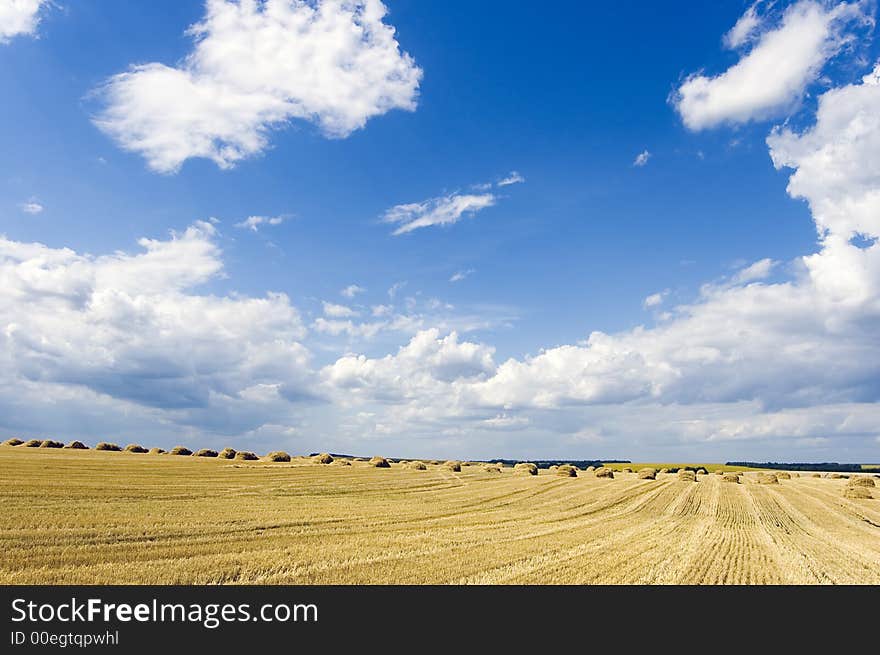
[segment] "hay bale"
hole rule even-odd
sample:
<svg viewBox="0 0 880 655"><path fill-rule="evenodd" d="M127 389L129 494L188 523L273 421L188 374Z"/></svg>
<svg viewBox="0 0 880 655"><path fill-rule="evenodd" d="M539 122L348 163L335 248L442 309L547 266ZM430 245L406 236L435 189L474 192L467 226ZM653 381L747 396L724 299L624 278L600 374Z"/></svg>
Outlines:
<svg viewBox="0 0 880 655"><path fill-rule="evenodd" d="M595 471L597 467L593 466L588 466L587 468L586 466L585 472L591 473Z"/></svg>
<svg viewBox="0 0 880 655"><path fill-rule="evenodd" d="M3 445L8 446L18 446L24 443L22 440L15 438L10 438L3 442Z"/></svg>
<svg viewBox="0 0 880 655"><path fill-rule="evenodd" d="M816 478L820 478L822 477L820 473L816 472L817 473L812 473L810 477Z"/></svg>
<svg viewBox="0 0 880 655"><path fill-rule="evenodd" d="M462 466L467 467L472 466L473 464L473 463L469 461L465 461L461 463Z"/></svg>
<svg viewBox="0 0 880 655"><path fill-rule="evenodd" d="M624 467L622 470L623 473L633 473L633 469L630 467Z"/></svg>
<svg viewBox="0 0 880 655"><path fill-rule="evenodd" d="M449 460L444 463L444 466L451 471L456 472L461 472L461 462L456 460Z"/></svg>
<svg viewBox="0 0 880 655"><path fill-rule="evenodd" d="M719 476L723 476L725 473L723 470L719 469L714 472L714 473Z"/></svg>
<svg viewBox="0 0 880 655"><path fill-rule="evenodd" d="M235 455L235 459L238 460L251 461L255 461L260 458L254 453L249 451L237 451Z"/></svg>
<svg viewBox="0 0 880 655"><path fill-rule="evenodd" d="M795 472L791 472L790 475L793 478L797 478L801 477L799 473Z"/></svg>
<svg viewBox="0 0 880 655"><path fill-rule="evenodd" d="M75 440L64 446L67 449L76 449L80 450L85 449L89 449L84 443L80 441Z"/></svg>
<svg viewBox="0 0 880 655"><path fill-rule="evenodd" d="M271 462L290 462L291 458L289 454L283 451L273 451L266 455L266 459Z"/></svg>
<svg viewBox="0 0 880 655"><path fill-rule="evenodd" d="M669 469L667 468L661 468L659 472L659 474L667 474L669 473Z"/></svg>
<svg viewBox="0 0 880 655"><path fill-rule="evenodd" d="M136 444L128 444L124 449L125 452L135 453L139 454L143 454L148 452L148 450L140 445Z"/></svg>
<svg viewBox="0 0 880 655"><path fill-rule="evenodd" d="M412 461L408 463L407 467L414 470L427 470L427 466L421 461Z"/></svg>
<svg viewBox="0 0 880 655"><path fill-rule="evenodd" d="M852 499L872 499L873 497L869 488L862 486L847 486L844 490L844 497Z"/></svg>
<svg viewBox="0 0 880 655"><path fill-rule="evenodd" d="M872 488L876 486L874 479L868 476L856 476L847 481L847 487L851 488L856 487L861 487Z"/></svg>
<svg viewBox="0 0 880 655"><path fill-rule="evenodd" d="M563 477L577 477L577 470L573 465L565 464L558 467L556 471L556 475Z"/></svg>
<svg viewBox="0 0 880 655"><path fill-rule="evenodd" d="M169 452L171 455L188 456L192 455L192 451L187 448L183 446L174 446Z"/></svg>
<svg viewBox="0 0 880 655"><path fill-rule="evenodd" d="M361 462L368 462L368 459L363 457L356 457L352 459L354 460L352 461Z"/></svg>
<svg viewBox="0 0 880 655"><path fill-rule="evenodd" d="M637 474L638 479L655 480L657 472L654 468L648 467L639 470Z"/></svg>
<svg viewBox="0 0 880 655"><path fill-rule="evenodd" d="M483 467L485 472L492 473L501 473L501 468L496 465L492 465L490 464Z"/></svg>
<svg viewBox="0 0 880 655"><path fill-rule="evenodd" d="M328 453L321 453L312 458L312 461L317 464L331 464L335 459Z"/></svg>
<svg viewBox="0 0 880 655"><path fill-rule="evenodd" d="M218 454L218 458L230 460L235 458L237 452L233 448L225 447Z"/></svg>
<svg viewBox="0 0 880 655"><path fill-rule="evenodd" d="M735 473L725 473L722 477L722 481L727 482L739 484L740 482L740 476Z"/></svg>
<svg viewBox="0 0 880 655"><path fill-rule="evenodd" d="M778 484L778 478L776 473L759 472L757 476L757 482L760 484Z"/></svg>
<svg viewBox="0 0 880 655"><path fill-rule="evenodd" d="M678 470L678 478L680 481L691 482L696 482L696 473L688 469L683 468Z"/></svg>
<svg viewBox="0 0 880 655"><path fill-rule="evenodd" d="M708 474L705 468L700 468L696 470L696 475L706 475Z"/></svg>
<svg viewBox="0 0 880 655"><path fill-rule="evenodd" d="M59 449L64 447L64 443L59 441L48 439L42 441L39 447L42 448L53 448L53 449L57 448Z"/></svg>
<svg viewBox="0 0 880 655"><path fill-rule="evenodd" d="M159 455L164 454L167 452L163 449L158 447L154 447L150 449L148 454L153 455Z"/></svg>
<svg viewBox="0 0 880 655"><path fill-rule="evenodd" d="M350 466L352 465L350 461L337 459L336 461L337 465L346 466Z"/></svg>
<svg viewBox="0 0 880 655"><path fill-rule="evenodd" d="M520 462L513 467L514 473L534 476L538 475L538 468L535 464L531 463L524 462Z"/></svg>
<svg viewBox="0 0 880 655"><path fill-rule="evenodd" d="M553 472L554 472L558 469L558 465L552 465L548 467L548 471Z"/></svg>
<svg viewBox="0 0 880 655"><path fill-rule="evenodd" d="M117 452L122 450L117 444L109 442L100 442L95 446L95 450L102 451L110 451Z"/></svg>
<svg viewBox="0 0 880 655"><path fill-rule="evenodd" d="M201 449L197 451L191 456L197 457L218 458L218 452L214 450L210 449Z"/></svg>
<svg viewBox="0 0 880 655"><path fill-rule="evenodd" d="M829 473L826 477L829 479L841 479L844 477L840 474L836 473Z"/></svg>
<svg viewBox="0 0 880 655"><path fill-rule="evenodd" d="M378 456L373 456L369 461L370 466L377 468L390 468L390 465L386 458Z"/></svg>
<svg viewBox="0 0 880 655"><path fill-rule="evenodd" d="M596 478L603 478L614 479L614 474L612 469L602 466L595 469L593 473Z"/></svg>
<svg viewBox="0 0 880 655"><path fill-rule="evenodd" d="M777 472L776 473L777 479L782 480L787 480L791 479L791 475L787 472L783 471L779 471Z"/></svg>

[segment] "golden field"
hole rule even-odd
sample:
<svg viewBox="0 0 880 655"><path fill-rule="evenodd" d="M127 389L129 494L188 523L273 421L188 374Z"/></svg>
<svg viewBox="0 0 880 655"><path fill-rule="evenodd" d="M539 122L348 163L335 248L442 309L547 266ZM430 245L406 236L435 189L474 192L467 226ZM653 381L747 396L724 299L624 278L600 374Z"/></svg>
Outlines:
<svg viewBox="0 0 880 655"><path fill-rule="evenodd" d="M751 584L880 583L880 486L870 489L868 500L843 497L847 481L802 475L773 485L756 484L756 473L745 473L742 485L723 481L720 475L701 475L695 483L679 481L676 475L659 475L656 480L638 480L635 473L615 473L615 479L598 479L586 472L564 478L543 469L537 476L485 471L482 465L464 466L459 473L434 464L419 471L396 464L379 470L364 462L317 464L302 457L280 464L162 455L44 449L0 446L0 540L0 583L156 583L372 584L377 583L524 584Z"/></svg>

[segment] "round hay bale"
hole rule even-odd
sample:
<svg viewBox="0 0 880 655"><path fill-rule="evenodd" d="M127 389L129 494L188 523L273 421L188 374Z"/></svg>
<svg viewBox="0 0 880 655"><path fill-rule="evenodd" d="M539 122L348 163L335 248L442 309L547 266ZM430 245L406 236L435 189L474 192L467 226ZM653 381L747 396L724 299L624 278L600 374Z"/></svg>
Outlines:
<svg viewBox="0 0 880 655"><path fill-rule="evenodd" d="M856 476L847 481L847 487L865 487L872 488L876 486L874 479L868 476Z"/></svg>
<svg viewBox="0 0 880 655"><path fill-rule="evenodd" d="M77 450L85 449L89 449L84 443L80 441L74 440L65 446L66 449L79 449Z"/></svg>
<svg viewBox="0 0 880 655"><path fill-rule="evenodd" d="M696 482L696 473L688 469L681 468L678 472L678 478L680 481L691 482Z"/></svg>
<svg viewBox="0 0 880 655"><path fill-rule="evenodd" d="M596 478L603 478L614 479L614 474L612 469L602 466L595 469L593 473Z"/></svg>
<svg viewBox="0 0 880 655"><path fill-rule="evenodd" d="M696 475L706 475L708 474L705 468L700 468L696 470Z"/></svg>
<svg viewBox="0 0 880 655"><path fill-rule="evenodd" d="M444 466L451 471L456 472L461 472L461 462L456 460L449 460L444 463Z"/></svg>
<svg viewBox="0 0 880 655"><path fill-rule="evenodd" d="M817 473L812 473L810 477L816 478L820 478L822 477L820 473L816 472Z"/></svg>
<svg viewBox="0 0 880 655"><path fill-rule="evenodd" d="M378 468L390 468L390 465L386 458L378 456L374 456L369 460L369 464L373 467Z"/></svg>
<svg viewBox="0 0 880 655"><path fill-rule="evenodd" d="M251 461L255 461L260 458L254 453L249 451L237 451L235 455L235 459L238 460Z"/></svg>
<svg viewBox="0 0 880 655"><path fill-rule="evenodd" d="M136 444L128 444L124 449L125 452L135 453L139 454L143 454L148 452L148 450L140 445Z"/></svg>
<svg viewBox="0 0 880 655"><path fill-rule="evenodd" d="M283 451L273 451L266 455L266 459L271 462L290 462L291 458L289 454Z"/></svg>
<svg viewBox="0 0 880 655"><path fill-rule="evenodd" d="M577 477L577 470L573 465L565 464L558 467L556 471L556 475L563 477Z"/></svg>
<svg viewBox="0 0 880 655"><path fill-rule="evenodd" d="M727 482L739 484L740 482L740 476L735 473L725 473L722 477L722 481Z"/></svg>
<svg viewBox="0 0 880 655"><path fill-rule="evenodd" d="M659 474L667 474L669 473L669 469L667 468L661 468L659 472Z"/></svg>
<svg viewBox="0 0 880 655"><path fill-rule="evenodd" d="M622 470L623 473L633 473L633 469L630 467L624 467Z"/></svg>
<svg viewBox="0 0 880 655"><path fill-rule="evenodd" d="M3 442L3 445L8 446L18 446L24 443L22 440L15 438L10 438Z"/></svg>
<svg viewBox="0 0 880 655"><path fill-rule="evenodd" d="M836 473L830 473L825 476L829 479L841 479L844 477L840 474Z"/></svg>
<svg viewBox="0 0 880 655"><path fill-rule="evenodd" d="M638 479L655 480L657 472L654 468L648 467L639 470L637 474Z"/></svg>
<svg viewBox="0 0 880 655"><path fill-rule="evenodd" d="M520 462L513 467L514 473L529 475L535 476L538 475L538 468L535 464L531 463L524 462Z"/></svg>
<svg viewBox="0 0 880 655"><path fill-rule="evenodd" d="M412 461L407 465L409 469L417 470L427 470L427 466L421 461Z"/></svg>
<svg viewBox="0 0 880 655"><path fill-rule="evenodd" d="M461 463L462 466L467 467L472 466L473 464L473 463L469 461L465 461Z"/></svg>
<svg viewBox="0 0 880 655"><path fill-rule="evenodd" d="M48 439L42 441L39 447L44 448L64 448L64 443L59 441Z"/></svg>
<svg viewBox="0 0 880 655"><path fill-rule="evenodd" d="M42 442L42 440L36 439L30 439L25 442L24 442L23 446L31 448L32 447L37 448L41 446Z"/></svg>
<svg viewBox="0 0 880 655"><path fill-rule="evenodd" d="M329 464L333 463L334 459L329 453L320 453L313 458L312 461L317 464Z"/></svg>
<svg viewBox="0 0 880 655"><path fill-rule="evenodd" d="M230 460L235 458L237 452L233 448L225 447L218 454L218 458Z"/></svg>
<svg viewBox="0 0 880 655"><path fill-rule="evenodd" d="M168 452L172 455L187 456L192 456L192 451L184 446L175 446Z"/></svg>
<svg viewBox="0 0 880 655"><path fill-rule="evenodd" d="M723 470L719 469L714 472L714 473L719 476L723 476L725 473Z"/></svg>
<svg viewBox="0 0 880 655"><path fill-rule="evenodd" d="M787 480L791 479L791 475L787 472L783 471L778 471L780 472L776 472L777 479L782 480Z"/></svg>
<svg viewBox="0 0 880 655"><path fill-rule="evenodd" d="M869 487L859 486L854 487L848 486L844 490L844 497L852 499L872 499L873 497Z"/></svg>
<svg viewBox="0 0 880 655"><path fill-rule="evenodd" d="M218 458L218 452L214 450L210 449L201 449L197 451L191 455L195 457Z"/></svg>
<svg viewBox="0 0 880 655"><path fill-rule="evenodd" d="M501 469L497 465L493 465L489 464L491 465L486 465L483 467L485 472L492 473L501 473Z"/></svg>
<svg viewBox="0 0 880 655"><path fill-rule="evenodd" d="M553 472L554 472L558 469L558 465L552 465L548 467L548 471Z"/></svg>
<svg viewBox="0 0 880 655"><path fill-rule="evenodd" d="M163 449L158 447L154 447L150 449L148 454L153 455L159 455L164 454L167 452Z"/></svg>
<svg viewBox="0 0 880 655"><path fill-rule="evenodd" d="M95 446L95 450L102 451L110 451L117 452L122 450L117 444L109 442L100 442Z"/></svg>
<svg viewBox="0 0 880 655"><path fill-rule="evenodd" d="M595 471L597 467L593 466L588 466L587 468L586 466L585 472L591 473Z"/></svg>
<svg viewBox="0 0 880 655"><path fill-rule="evenodd" d="M759 472L757 476L757 482L760 484L778 484L778 478L776 473Z"/></svg>
<svg viewBox="0 0 880 655"><path fill-rule="evenodd" d="M797 478L801 477L800 473L796 472L791 472L790 475L793 478Z"/></svg>
<svg viewBox="0 0 880 655"><path fill-rule="evenodd" d="M336 461L337 465L346 466L352 466L351 462L347 460L337 459Z"/></svg>

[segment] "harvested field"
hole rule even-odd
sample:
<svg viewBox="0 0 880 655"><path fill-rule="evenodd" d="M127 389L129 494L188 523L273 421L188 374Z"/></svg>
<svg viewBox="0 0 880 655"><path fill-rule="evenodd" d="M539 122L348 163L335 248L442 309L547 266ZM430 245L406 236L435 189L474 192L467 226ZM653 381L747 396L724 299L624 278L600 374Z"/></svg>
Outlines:
<svg viewBox="0 0 880 655"><path fill-rule="evenodd" d="M801 476L776 485L759 485L753 472L741 477L741 484L724 483L723 476L701 476L698 483L682 484L673 474L648 483L631 474L600 480L589 474L567 479L541 469L537 476L487 471L479 465L455 473L440 465L420 472L399 466L379 471L367 462L354 461L350 467L316 466L303 457L281 465L265 461L241 462L199 457L137 457L102 451L0 447L0 502L4 508L0 522L0 583L315 584L365 583L768 584L880 584L880 492L872 487L856 487L874 497L846 498L847 480Z"/></svg>

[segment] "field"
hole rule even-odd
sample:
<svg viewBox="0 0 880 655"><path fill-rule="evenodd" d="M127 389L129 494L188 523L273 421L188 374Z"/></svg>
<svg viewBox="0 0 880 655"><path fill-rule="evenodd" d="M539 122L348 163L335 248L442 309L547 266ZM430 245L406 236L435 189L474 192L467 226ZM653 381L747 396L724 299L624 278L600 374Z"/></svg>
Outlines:
<svg viewBox="0 0 880 655"><path fill-rule="evenodd" d="M487 472L480 466L464 466L460 474L432 464L423 472L396 465L378 470L365 463L319 465L301 458L285 464L124 453L0 447L0 540L0 583L307 583L330 584L369 583L533 584L648 583L722 584L835 583L880 584L880 486L871 490L873 499L855 500L842 496L847 481L803 476L771 485L756 484L754 473L746 473L742 484L724 483L719 475L701 475L696 483L680 482L675 475L660 475L655 482L621 472L611 481L581 471L577 478L563 478L544 470L537 476Z"/></svg>

